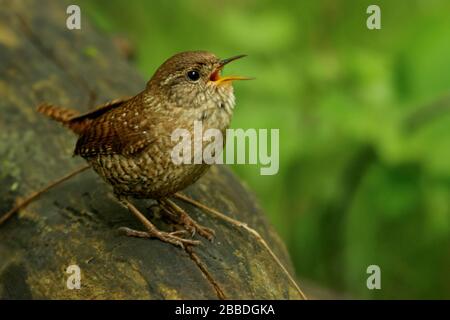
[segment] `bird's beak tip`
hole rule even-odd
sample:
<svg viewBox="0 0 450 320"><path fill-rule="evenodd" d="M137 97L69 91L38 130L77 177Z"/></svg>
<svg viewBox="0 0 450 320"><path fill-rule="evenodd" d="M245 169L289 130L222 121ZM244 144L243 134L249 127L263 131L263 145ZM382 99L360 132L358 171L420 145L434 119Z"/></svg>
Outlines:
<svg viewBox="0 0 450 320"><path fill-rule="evenodd" d="M228 82L238 80L251 80L256 79L252 77L234 76L226 76L224 77L220 76L220 70L227 64L233 61L243 58L247 56L246 54L240 54L242 55L237 55L220 61L218 69L212 74L210 79L218 84L225 82Z"/></svg>
<svg viewBox="0 0 450 320"><path fill-rule="evenodd" d="M244 54L240 54L242 55L238 55L225 59L221 60L220 62L220 66L222 67L231 62L245 57L248 55Z"/></svg>

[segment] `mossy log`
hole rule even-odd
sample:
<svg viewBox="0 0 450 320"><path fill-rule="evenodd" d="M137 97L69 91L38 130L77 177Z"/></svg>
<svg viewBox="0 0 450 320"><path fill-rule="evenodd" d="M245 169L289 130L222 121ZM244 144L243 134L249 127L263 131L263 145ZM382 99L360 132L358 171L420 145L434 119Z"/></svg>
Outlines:
<svg viewBox="0 0 450 320"><path fill-rule="evenodd" d="M183 299L297 299L301 296L275 261L252 235L191 206L177 201L196 221L216 230L216 240L212 243L202 239L201 245L188 252L157 240L124 237L116 230L122 226L141 228L138 222L120 205L115 201L110 188L91 169L49 191L0 227L0 299ZM70 30L66 28L66 5L58 1L29 0L25 1L0 1L0 214L4 213L25 196L84 164L83 159L71 157L76 138L67 130L36 113L34 108L43 101L74 108L82 112L111 99L135 94L143 88L145 81L125 59L106 36L93 28L86 20L86 15L82 12L82 30ZM257 230L292 274L292 266L284 246L267 221L251 194L228 168L221 166L212 168L204 177L183 192L209 206L246 223ZM69 290L66 285L67 277L66 268L74 263L81 268L81 290ZM148 213L149 201L140 201L139 206ZM152 220L162 228L169 227L156 217Z"/></svg>

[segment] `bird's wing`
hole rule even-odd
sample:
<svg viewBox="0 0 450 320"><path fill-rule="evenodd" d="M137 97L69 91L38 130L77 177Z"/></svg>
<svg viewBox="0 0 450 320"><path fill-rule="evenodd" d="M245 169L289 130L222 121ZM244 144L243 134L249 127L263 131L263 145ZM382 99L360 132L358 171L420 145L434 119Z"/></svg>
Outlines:
<svg viewBox="0 0 450 320"><path fill-rule="evenodd" d="M127 155L135 155L143 150L154 141L155 137L152 133L151 123L143 123L142 118L133 114L139 110L139 102L132 99L124 101L113 107L107 105L106 110L101 108L88 114L72 119L72 121L80 121L82 123L90 119L90 123L86 126L77 142L74 154L84 157L90 157L101 154L106 155L118 154Z"/></svg>
<svg viewBox="0 0 450 320"><path fill-rule="evenodd" d="M125 97L127 98L116 99L99 106L93 110L83 114L72 117L65 122L65 125L73 131L77 133L81 136L91 125L95 120L101 117L108 112L112 110L120 107L129 101L132 97Z"/></svg>

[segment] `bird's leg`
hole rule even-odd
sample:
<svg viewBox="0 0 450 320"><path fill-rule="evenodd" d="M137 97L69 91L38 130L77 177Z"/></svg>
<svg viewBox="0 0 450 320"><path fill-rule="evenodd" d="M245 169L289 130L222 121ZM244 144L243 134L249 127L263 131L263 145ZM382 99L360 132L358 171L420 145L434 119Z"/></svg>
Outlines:
<svg viewBox="0 0 450 320"><path fill-rule="evenodd" d="M200 225L193 219L179 206L171 200L166 198L159 201L163 210L164 211L169 214L171 219L177 223L183 226L183 227L194 235L197 233L202 236L211 241L213 240L215 234L214 230Z"/></svg>
<svg viewBox="0 0 450 320"><path fill-rule="evenodd" d="M165 232L159 230L127 199L123 197L118 198L123 205L143 224L147 230L146 232L134 230L129 228L121 228L120 230L124 232L129 236L141 237L150 238L156 238L162 241L184 248L185 245L197 245L201 243L199 241L187 239L179 237L182 231L176 231L171 233Z"/></svg>
<svg viewBox="0 0 450 320"><path fill-rule="evenodd" d="M165 210L160 202L161 201L157 201L146 208L148 210L150 218L156 218L161 220L177 233L181 235L181 234L188 235L189 233L188 231L183 228L179 228L181 227L177 222L174 214L170 212Z"/></svg>

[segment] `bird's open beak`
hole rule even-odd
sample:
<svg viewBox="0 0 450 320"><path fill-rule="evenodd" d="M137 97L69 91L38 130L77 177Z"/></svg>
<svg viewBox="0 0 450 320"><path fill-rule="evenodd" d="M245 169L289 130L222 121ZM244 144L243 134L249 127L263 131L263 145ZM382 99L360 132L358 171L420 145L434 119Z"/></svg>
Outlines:
<svg viewBox="0 0 450 320"><path fill-rule="evenodd" d="M226 76L222 77L220 74L221 71L225 65L233 61L237 60L246 56L247 55L239 55L226 59L224 59L220 61L218 66L215 71L211 74L210 79L210 81L212 81L217 85L236 80L251 80L254 78L239 76Z"/></svg>

